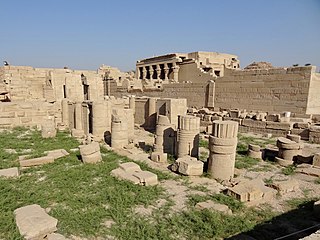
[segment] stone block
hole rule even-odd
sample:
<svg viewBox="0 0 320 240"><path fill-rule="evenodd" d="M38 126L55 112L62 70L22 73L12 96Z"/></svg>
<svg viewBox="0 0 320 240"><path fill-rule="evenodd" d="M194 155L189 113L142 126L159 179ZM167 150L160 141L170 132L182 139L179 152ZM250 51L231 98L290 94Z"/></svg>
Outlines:
<svg viewBox="0 0 320 240"><path fill-rule="evenodd" d="M16 209L14 212L15 218L16 223L20 233L25 239L30 240L37 240L44 239L48 235L52 233L57 230L57 226L58 220L48 215L43 208L36 204L32 204L34 205L30 205Z"/></svg>
<svg viewBox="0 0 320 240"><path fill-rule="evenodd" d="M258 128L266 128L266 122L264 121L260 121L249 119L243 119L242 124L242 126L244 126Z"/></svg>
<svg viewBox="0 0 320 240"><path fill-rule="evenodd" d="M320 167L320 153L316 153L313 158L312 165L315 166Z"/></svg>
<svg viewBox="0 0 320 240"><path fill-rule="evenodd" d="M46 240L69 240L62 235L57 233L56 233L52 233L48 235L47 236Z"/></svg>
<svg viewBox="0 0 320 240"><path fill-rule="evenodd" d="M189 156L185 156L181 158L178 158L174 164L175 165L177 165L176 171L184 175L191 176L198 176L202 175L204 165L202 161L199 161L195 158Z"/></svg>
<svg viewBox="0 0 320 240"><path fill-rule="evenodd" d="M54 158L51 156L46 156L37 158L21 160L19 162L21 167L25 167L36 166L45 164L54 162Z"/></svg>
<svg viewBox="0 0 320 240"><path fill-rule="evenodd" d="M122 169L118 168L115 169L111 171L111 176L113 176L117 178L122 180L126 180L132 182L134 184L139 184L140 182L139 178L138 178L134 176L133 176L132 172L127 172Z"/></svg>
<svg viewBox="0 0 320 240"><path fill-rule="evenodd" d="M151 172L147 171L138 171L133 173L133 176L138 178L140 181L140 183L146 186L153 186L158 184L158 180L157 175Z"/></svg>
<svg viewBox="0 0 320 240"><path fill-rule="evenodd" d="M151 160L155 162L159 162L166 163L167 161L167 153L157 152L152 152L151 155Z"/></svg>
<svg viewBox="0 0 320 240"><path fill-rule="evenodd" d="M132 172L141 171L140 166L137 164L133 162L125 162L127 163L123 163L119 165L119 168L126 172Z"/></svg>
<svg viewBox="0 0 320 240"><path fill-rule="evenodd" d="M45 154L46 152L47 156L50 156L54 158L55 159L61 158L62 157L67 156L70 154L64 149L58 149L56 150L46 151Z"/></svg>
<svg viewBox="0 0 320 240"><path fill-rule="evenodd" d="M0 170L0 177L15 177L19 176L19 171L17 167L11 167L13 168L1 169Z"/></svg>
<svg viewBox="0 0 320 240"><path fill-rule="evenodd" d="M269 186L275 189L281 194L285 194L285 193L297 191L299 189L299 185L298 181L297 181L293 179L289 179L291 180L279 181L275 181Z"/></svg>
<svg viewBox="0 0 320 240"><path fill-rule="evenodd" d="M248 153L247 155L252 158L261 159L262 159L262 152L260 151L254 151L250 149L249 148Z"/></svg>
<svg viewBox="0 0 320 240"><path fill-rule="evenodd" d="M303 129L308 128L310 124L309 123L301 122L295 122L293 126L293 128Z"/></svg>
<svg viewBox="0 0 320 240"><path fill-rule="evenodd" d="M273 122L267 121L266 124L266 128L269 129L275 129L286 130L288 131L292 129L293 127L293 123L287 122Z"/></svg>
<svg viewBox="0 0 320 240"><path fill-rule="evenodd" d="M89 155L81 155L82 159L83 162L86 163L97 163L101 161L102 161L102 157L100 151L93 153Z"/></svg>
<svg viewBox="0 0 320 240"><path fill-rule="evenodd" d="M57 130L56 130L54 122L50 123L48 123L42 124L41 128L41 132L42 138L52 138L56 137Z"/></svg>
<svg viewBox="0 0 320 240"><path fill-rule="evenodd" d="M280 117L280 115L278 114L268 114L266 117L266 121L277 122L279 121Z"/></svg>
<svg viewBox="0 0 320 240"><path fill-rule="evenodd" d="M81 145L79 146L80 152L82 156L90 155L92 154L100 151L100 146L98 142L93 142L87 145Z"/></svg>
<svg viewBox="0 0 320 240"><path fill-rule="evenodd" d="M291 140L291 141L295 141L293 142L299 143L301 139L301 136L293 134L287 134L287 138Z"/></svg>
<svg viewBox="0 0 320 240"><path fill-rule="evenodd" d="M291 134L293 134L301 136L301 139L304 140L309 140L309 129L300 129L294 128L291 130Z"/></svg>
<svg viewBox="0 0 320 240"><path fill-rule="evenodd" d="M279 157L275 157L275 162L276 162L281 166L285 166L283 167L289 166L293 164L294 164L294 162L290 160L286 160Z"/></svg>
<svg viewBox="0 0 320 240"><path fill-rule="evenodd" d="M320 168L309 164L301 164L299 165L298 165L295 171L298 173L300 173L316 177L320 177Z"/></svg>
<svg viewBox="0 0 320 240"><path fill-rule="evenodd" d="M208 200L204 202L200 202L196 204L195 208L200 210L205 209L213 210L216 211L226 214L232 214L232 212L227 205L222 204L213 202L214 201Z"/></svg>

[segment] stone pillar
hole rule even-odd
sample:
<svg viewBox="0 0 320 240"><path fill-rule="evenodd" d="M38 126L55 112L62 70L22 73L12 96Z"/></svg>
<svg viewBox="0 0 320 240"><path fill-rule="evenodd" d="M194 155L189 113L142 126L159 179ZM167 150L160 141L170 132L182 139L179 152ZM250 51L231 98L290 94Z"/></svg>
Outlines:
<svg viewBox="0 0 320 240"><path fill-rule="evenodd" d="M120 118L119 116L114 115L112 116L111 131L111 146L114 148L123 148L123 147L128 145L128 138L127 127L127 123L124 118Z"/></svg>
<svg viewBox="0 0 320 240"><path fill-rule="evenodd" d="M69 108L68 99L62 99L61 103L62 107L62 122L64 125L65 126L70 127L69 124Z"/></svg>
<svg viewBox="0 0 320 240"><path fill-rule="evenodd" d="M217 120L213 122L213 126L212 135L209 136L209 150L210 152L208 160L208 173L210 173L213 178L221 180L228 180L232 179L234 175L235 159L237 143L238 122L232 121L225 121Z"/></svg>
<svg viewBox="0 0 320 240"><path fill-rule="evenodd" d="M150 76L150 80L154 79L153 78L154 70L152 66L153 65L150 65L149 70Z"/></svg>
<svg viewBox="0 0 320 240"><path fill-rule="evenodd" d="M75 105L75 129L80 130L84 131L83 130L83 126L82 109L82 102L76 102Z"/></svg>
<svg viewBox="0 0 320 240"><path fill-rule="evenodd" d="M164 67L165 78L164 79L165 81L169 79L168 77L169 71L168 64L165 64Z"/></svg>
<svg viewBox="0 0 320 240"><path fill-rule="evenodd" d="M177 157L180 158L188 155L192 157L198 158L199 148L199 144L200 122L200 118L194 116L190 116L186 115L188 116L179 116L178 134L177 137Z"/></svg>
<svg viewBox="0 0 320 240"><path fill-rule="evenodd" d="M156 71L157 75L156 73L156 79L159 80L160 78L161 73L161 69L160 65L156 65Z"/></svg>
<svg viewBox="0 0 320 240"><path fill-rule="evenodd" d="M134 138L134 111L131 109L123 109L124 113L124 117L126 118L127 126L127 133L129 142L133 142Z"/></svg>
<svg viewBox="0 0 320 240"><path fill-rule="evenodd" d="M108 115L108 110L109 112L112 110L108 107L108 103L109 102L101 100L103 101L93 101L92 104L92 133L94 137L94 141L99 141L104 140L104 136L106 131L110 131L110 121L108 118L109 115L110 117L110 113Z"/></svg>
<svg viewBox="0 0 320 240"><path fill-rule="evenodd" d="M146 67L142 67L142 79L143 81L146 77Z"/></svg>
<svg viewBox="0 0 320 240"><path fill-rule="evenodd" d="M151 129L155 129L156 125L157 116L156 105L156 98L149 98L148 103L148 128Z"/></svg>
<svg viewBox="0 0 320 240"><path fill-rule="evenodd" d="M133 110L133 114L135 114L135 95L134 97L133 95L129 97L129 108Z"/></svg>
<svg viewBox="0 0 320 240"><path fill-rule="evenodd" d="M179 81L178 78L178 74L180 67L175 64L173 66L173 80L174 82L178 82Z"/></svg>
<svg viewBox="0 0 320 240"><path fill-rule="evenodd" d="M153 151L151 155L151 159L154 161L159 162L166 162L167 160L167 153L171 153L171 155L174 151L174 133L173 126L170 122L167 116L161 115L159 115L157 124L156 128L155 141L153 148Z"/></svg>
<svg viewBox="0 0 320 240"><path fill-rule="evenodd" d="M136 67L136 74L135 75L136 79L140 79L140 71L139 67Z"/></svg>
<svg viewBox="0 0 320 240"><path fill-rule="evenodd" d="M84 137L83 120L83 116L82 102L76 102L75 105L75 120L74 125L75 123L75 129L71 129L73 130L71 132L73 137L79 138Z"/></svg>

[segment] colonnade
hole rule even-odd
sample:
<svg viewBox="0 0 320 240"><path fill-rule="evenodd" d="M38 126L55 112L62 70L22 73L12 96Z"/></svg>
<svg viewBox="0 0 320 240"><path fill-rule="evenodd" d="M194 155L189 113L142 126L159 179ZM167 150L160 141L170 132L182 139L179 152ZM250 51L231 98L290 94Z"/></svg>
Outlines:
<svg viewBox="0 0 320 240"><path fill-rule="evenodd" d="M146 80L144 79L153 80L158 80L167 81L172 80L170 81L178 82L178 75L179 69L180 67L174 62L172 63L153 64L147 65L147 64L143 66L137 66L136 72L137 74L137 79L139 79Z"/></svg>

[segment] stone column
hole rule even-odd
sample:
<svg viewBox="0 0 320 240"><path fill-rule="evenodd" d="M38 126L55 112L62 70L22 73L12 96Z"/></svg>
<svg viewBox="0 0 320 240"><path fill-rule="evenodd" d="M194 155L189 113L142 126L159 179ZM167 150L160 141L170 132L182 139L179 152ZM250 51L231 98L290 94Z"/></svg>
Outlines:
<svg viewBox="0 0 320 240"><path fill-rule="evenodd" d="M156 125L157 116L156 105L156 98L151 98L150 96L148 103L148 128L151 129L155 129Z"/></svg>
<svg viewBox="0 0 320 240"><path fill-rule="evenodd" d="M277 140L277 147L279 148L278 157L276 157L276 162L282 166L287 166L293 164L295 156L303 154L302 153L302 145L299 138L297 141L293 141L287 138L281 137L280 136Z"/></svg>
<svg viewBox="0 0 320 240"><path fill-rule="evenodd" d="M199 149L199 144L200 122L200 118L194 116L190 116L186 115L188 116L179 116L179 122L177 140L178 145L177 146L177 157L180 158L189 155L189 156L197 158L198 157Z"/></svg>
<svg viewBox="0 0 320 240"><path fill-rule="evenodd" d="M174 150L174 133L173 126L170 122L167 116L161 115L159 115L157 124L156 128L155 141L153 148L153 151L151 155L151 159L154 161L159 162L167 162L167 153L172 153Z"/></svg>
<svg viewBox="0 0 320 240"><path fill-rule="evenodd" d="M173 67L173 80L174 82L178 82L178 74L180 67L175 64Z"/></svg>
<svg viewBox="0 0 320 240"><path fill-rule="evenodd" d="M169 72L168 64L165 64L164 66L164 70L165 76L164 80L168 80L168 76Z"/></svg>
<svg viewBox="0 0 320 240"><path fill-rule="evenodd" d="M156 75L156 79L159 80L160 78L161 73L161 69L160 65L156 65L156 70L157 74Z"/></svg>
<svg viewBox="0 0 320 240"><path fill-rule="evenodd" d="M153 78L154 70L151 64L149 68L150 76L150 80L154 79Z"/></svg>
<svg viewBox="0 0 320 240"><path fill-rule="evenodd" d="M123 147L128 145L128 144L127 123L124 118L121 118L118 116L113 115L112 117L111 130L111 146L114 148L123 148Z"/></svg>
<svg viewBox="0 0 320 240"><path fill-rule="evenodd" d="M94 137L94 141L99 141L104 140L104 136L105 132L109 130L110 132L110 124L108 121L108 110L110 111L110 109L108 109L108 104L107 101L93 101L92 104L92 133Z"/></svg>
<svg viewBox="0 0 320 240"><path fill-rule="evenodd" d="M129 108L133 110L133 114L135 114L135 95L134 97L133 95L129 97Z"/></svg>
<svg viewBox="0 0 320 240"><path fill-rule="evenodd" d="M124 117L126 118L127 126L127 130L128 140L129 142L133 142L134 138L134 113L133 109L123 109L124 113Z"/></svg>
<svg viewBox="0 0 320 240"><path fill-rule="evenodd" d="M136 67L136 74L135 75L136 79L140 79L140 71L139 67Z"/></svg>
<svg viewBox="0 0 320 240"><path fill-rule="evenodd" d="M75 105L75 129L79 130L83 130L83 126L82 109L82 102L76 102Z"/></svg>
<svg viewBox="0 0 320 240"><path fill-rule="evenodd" d="M61 103L62 107L62 121L64 125L65 126L70 127L69 124L69 108L68 99L62 99Z"/></svg>
<svg viewBox="0 0 320 240"><path fill-rule="evenodd" d="M209 137L209 150L210 152L208 160L208 173L210 173L213 178L221 180L228 180L232 179L234 175L235 159L237 143L238 122L232 121L225 121L217 120L213 122L213 128L212 133Z"/></svg>
<svg viewBox="0 0 320 240"><path fill-rule="evenodd" d="M143 81L146 77L146 67L142 67L142 79Z"/></svg>

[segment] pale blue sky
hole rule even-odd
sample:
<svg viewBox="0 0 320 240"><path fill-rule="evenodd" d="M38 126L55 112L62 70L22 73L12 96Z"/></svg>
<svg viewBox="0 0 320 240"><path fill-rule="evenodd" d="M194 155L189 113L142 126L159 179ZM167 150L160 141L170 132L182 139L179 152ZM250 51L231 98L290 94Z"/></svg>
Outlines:
<svg viewBox="0 0 320 240"><path fill-rule="evenodd" d="M75 69L96 69L102 64L114 66L126 71L134 69L136 60L174 52L213 51L235 54L239 56L242 68L254 61L269 61L275 66L290 66L297 63L301 65L308 63L320 67L320 0L185 0L163 0L159 1L145 0L119 0L115 1L95 0L0 0L0 18L1 24L0 37L0 60L7 60L13 65L27 65L37 67L54 67L61 68L65 66Z"/></svg>

